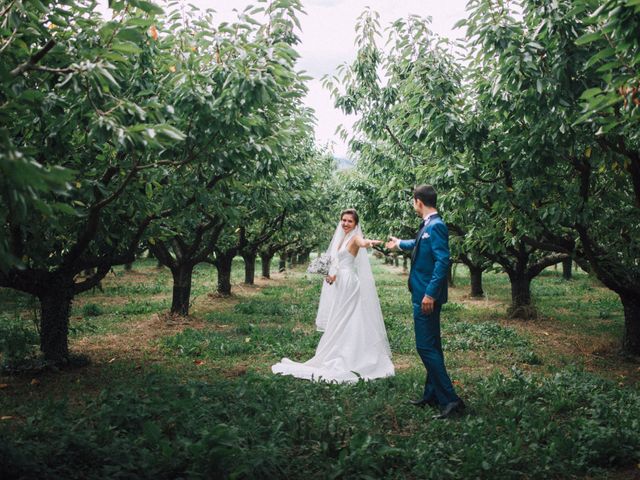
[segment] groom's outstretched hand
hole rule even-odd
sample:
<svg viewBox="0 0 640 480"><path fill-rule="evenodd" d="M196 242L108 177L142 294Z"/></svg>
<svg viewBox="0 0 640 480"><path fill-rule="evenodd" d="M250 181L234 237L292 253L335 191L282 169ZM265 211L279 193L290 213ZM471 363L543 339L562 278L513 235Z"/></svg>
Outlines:
<svg viewBox="0 0 640 480"><path fill-rule="evenodd" d="M397 238L392 236L389 236L390 240L385 244L385 247L390 250L394 249L399 248L399 241L401 241Z"/></svg>

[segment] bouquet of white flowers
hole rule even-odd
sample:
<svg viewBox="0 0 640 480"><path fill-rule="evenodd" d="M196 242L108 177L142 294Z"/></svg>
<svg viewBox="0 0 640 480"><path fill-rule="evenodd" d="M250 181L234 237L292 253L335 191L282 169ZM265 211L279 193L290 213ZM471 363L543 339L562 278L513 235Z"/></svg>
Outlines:
<svg viewBox="0 0 640 480"><path fill-rule="evenodd" d="M325 276L329 273L332 261L331 256L327 254L323 254L311 261L307 269L307 273L320 274Z"/></svg>

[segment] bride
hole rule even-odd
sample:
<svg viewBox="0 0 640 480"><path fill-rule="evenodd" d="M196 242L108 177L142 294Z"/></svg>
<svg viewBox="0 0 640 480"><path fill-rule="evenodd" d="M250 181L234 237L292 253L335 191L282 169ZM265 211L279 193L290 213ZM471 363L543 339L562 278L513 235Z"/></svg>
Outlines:
<svg viewBox="0 0 640 480"><path fill-rule="evenodd" d="M379 301L366 249L383 242L365 239L358 224L359 220L357 212L351 208L341 213L339 223L327 252L332 258L331 269L322 290L316 321L317 329L324 332L317 347L314 357L303 363L298 363L286 358L271 367L273 372L306 379L341 382L355 382L359 379L372 379L394 375L394 368Z"/></svg>

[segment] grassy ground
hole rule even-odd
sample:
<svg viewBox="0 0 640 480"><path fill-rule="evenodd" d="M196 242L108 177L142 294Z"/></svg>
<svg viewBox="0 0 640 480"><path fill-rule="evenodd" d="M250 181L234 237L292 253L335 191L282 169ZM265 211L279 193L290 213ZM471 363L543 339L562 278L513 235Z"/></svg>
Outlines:
<svg viewBox="0 0 640 480"><path fill-rule="evenodd" d="M638 364L617 355L622 326L622 310L617 297L580 271L569 283L551 269L534 282L533 292L541 317L528 323L505 319L510 287L504 274L485 275L485 299L467 298L469 277L461 267L443 312L443 339L448 368L458 391L468 404L468 414L452 421L432 421L433 411L416 409L404 402L419 395L425 374L415 352L406 277L400 269L375 263L374 269L397 372L393 378L350 385L316 384L270 374L270 366L284 356L302 361L312 356L319 337L313 326L320 287L319 279L295 269L252 287L241 285L242 261L234 265L234 294L230 299L215 296L215 271L206 266L196 269L191 318L185 319L165 315L170 305L171 276L148 262L138 262L131 273L116 268L99 290L80 296L74 304L71 325L71 348L92 358L90 366L65 371L0 377L0 478L406 478L640 478L640 370ZM5 349L33 341L33 302L27 297L0 290L1 319Z"/></svg>

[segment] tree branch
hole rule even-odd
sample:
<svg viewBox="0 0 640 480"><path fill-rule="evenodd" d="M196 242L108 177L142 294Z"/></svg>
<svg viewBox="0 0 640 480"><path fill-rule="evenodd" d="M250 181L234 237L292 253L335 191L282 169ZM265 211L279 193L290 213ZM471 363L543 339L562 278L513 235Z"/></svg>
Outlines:
<svg viewBox="0 0 640 480"><path fill-rule="evenodd" d="M0 17L4 17L10 10L13 6L16 0L12 0L2 12L0 12Z"/></svg>
<svg viewBox="0 0 640 480"><path fill-rule="evenodd" d="M160 240L156 240L154 244L149 244L149 248L153 255L164 265L171 269L175 268L176 264L171 255L168 248L164 242Z"/></svg>
<svg viewBox="0 0 640 480"><path fill-rule="evenodd" d="M214 250L218 240L224 228L224 222L221 218L217 223L213 224L213 229L210 237L205 248L201 251L199 255L194 258L197 263L205 262Z"/></svg>
<svg viewBox="0 0 640 480"><path fill-rule="evenodd" d="M33 269L19 270L16 268L12 268L5 272L0 271L0 287L12 288L36 296L40 293L42 286L47 283L46 278L48 276L48 272L41 270L31 270Z"/></svg>
<svg viewBox="0 0 640 480"><path fill-rule="evenodd" d="M112 266L104 264L98 267L95 274L90 277L84 281L74 284L74 293L77 294L84 292L91 289L98 285L101 280L105 277L110 270Z"/></svg>
<svg viewBox="0 0 640 480"><path fill-rule="evenodd" d="M468 267L475 268L479 268L485 270L491 266L491 262L486 261L486 257L484 261L475 261L465 253L462 253L457 255L457 256L461 263L462 263Z"/></svg>
<svg viewBox="0 0 640 480"><path fill-rule="evenodd" d="M4 44L0 49L0 53L2 53L11 43L15 37L18 31L18 27L15 27L13 31L9 38L8 38Z"/></svg>
<svg viewBox="0 0 640 480"><path fill-rule="evenodd" d="M95 235L97 230L101 211L105 207L119 196L136 173L135 164L134 166L122 183L112 194L107 197L102 199L90 207L86 225L83 231L79 236L75 244L66 255L61 265L62 270L72 268L71 265L78 260L82 253L88 246Z"/></svg>
<svg viewBox="0 0 640 480"><path fill-rule="evenodd" d="M591 267L599 280L603 282L608 288L619 294L623 294L633 296L640 296L640 287L637 281L632 281L626 276L619 275L619 272L629 270L629 266L619 263L592 241L587 228L583 225L575 225L577 230L587 259Z"/></svg>
<svg viewBox="0 0 640 480"><path fill-rule="evenodd" d="M524 242L533 247L539 249L552 252L556 252L571 255L575 248L575 240L570 240L572 241L567 240L566 243L556 241L559 239L547 239L539 240L529 236L525 235L521 238Z"/></svg>
<svg viewBox="0 0 640 480"><path fill-rule="evenodd" d="M129 183L134 177L137 173L137 160L132 168L123 181L119 187L109 196L104 198L95 204L90 207L90 211L98 211L102 209L121 195L124 190Z"/></svg>
<svg viewBox="0 0 640 480"><path fill-rule="evenodd" d="M58 74L66 74L73 73L79 71L76 69L71 67L63 68L56 68L44 66L35 65L29 69L32 70Z"/></svg>
<svg viewBox="0 0 640 480"><path fill-rule="evenodd" d="M421 160L414 156L411 152L397 137L392 131L388 125L385 125L385 129L392 139L401 150L408 156L415 161L422 163Z"/></svg>
<svg viewBox="0 0 640 480"><path fill-rule="evenodd" d="M625 157L630 161L628 171L631 177L636 202L636 206L640 207L640 153L629 149L626 145L623 138L619 137L617 142L614 143L606 138L600 138L598 141L600 145L613 151Z"/></svg>
<svg viewBox="0 0 640 480"><path fill-rule="evenodd" d="M41 50L40 50L35 54L27 61L12 70L10 73L11 76L17 76L23 73L28 70L33 69L36 65L57 43L52 39L50 39Z"/></svg>
<svg viewBox="0 0 640 480"><path fill-rule="evenodd" d="M571 258L571 256L567 254L559 254L552 254L544 257L536 262L532 265L528 267L526 272L529 279L533 279L537 276L546 268Z"/></svg>
<svg viewBox="0 0 640 480"><path fill-rule="evenodd" d="M510 273L510 274L515 272L515 270L511 264L508 259L499 255L493 253L485 249L480 251L479 253L491 261L500 265L501 265L505 272Z"/></svg>

